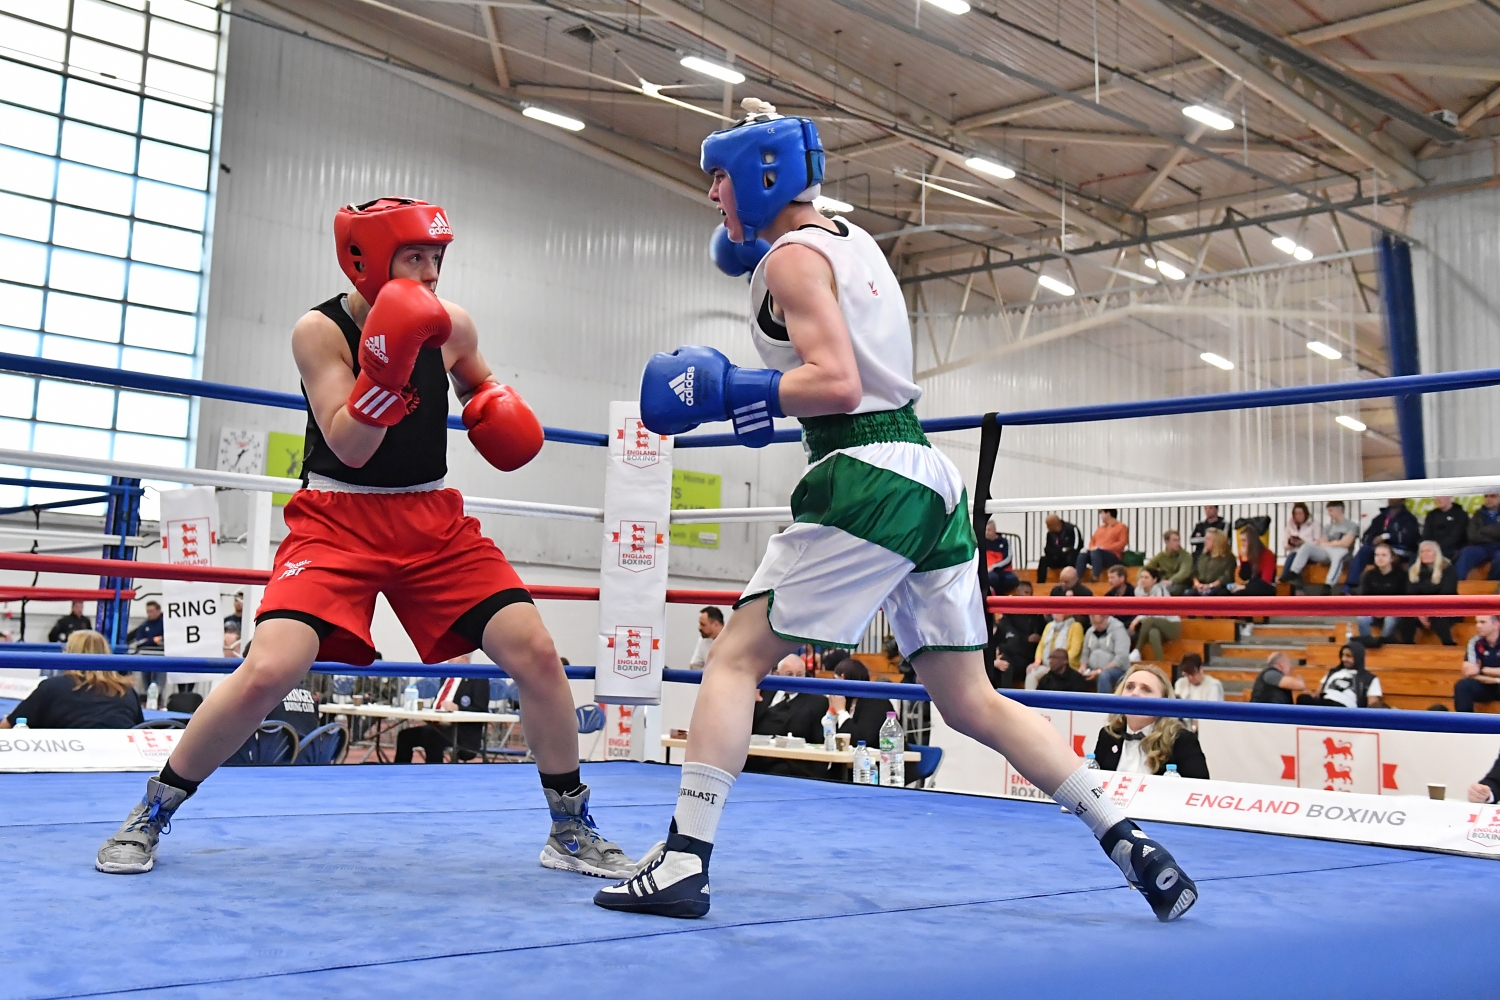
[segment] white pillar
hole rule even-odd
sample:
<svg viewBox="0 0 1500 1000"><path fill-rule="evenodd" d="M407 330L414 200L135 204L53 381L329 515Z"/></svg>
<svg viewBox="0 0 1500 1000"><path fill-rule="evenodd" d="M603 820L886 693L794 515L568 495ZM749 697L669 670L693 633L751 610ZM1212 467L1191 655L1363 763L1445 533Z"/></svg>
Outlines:
<svg viewBox="0 0 1500 1000"><path fill-rule="evenodd" d="M249 568L270 570L273 553L271 549L271 528L272 494L264 491L249 491L249 512L246 541L249 558ZM246 586L241 631L242 647L251 639L254 629L254 620L264 588L260 586Z"/></svg>

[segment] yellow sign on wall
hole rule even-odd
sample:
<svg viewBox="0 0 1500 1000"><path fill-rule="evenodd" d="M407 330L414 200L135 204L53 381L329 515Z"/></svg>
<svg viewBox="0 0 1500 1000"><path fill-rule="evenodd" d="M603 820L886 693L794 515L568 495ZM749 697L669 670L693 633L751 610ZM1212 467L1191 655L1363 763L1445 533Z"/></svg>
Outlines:
<svg viewBox="0 0 1500 1000"><path fill-rule="evenodd" d="M302 473L302 464L304 452L304 436L272 431L268 433L266 467L266 475L275 477L300 478ZM274 493L272 503L276 506L284 506L290 498L289 493Z"/></svg>
<svg viewBox="0 0 1500 1000"><path fill-rule="evenodd" d="M691 510L716 509L722 506L722 481L720 475L673 469L671 510ZM715 549L719 548L720 524L672 524L670 530L671 545Z"/></svg>

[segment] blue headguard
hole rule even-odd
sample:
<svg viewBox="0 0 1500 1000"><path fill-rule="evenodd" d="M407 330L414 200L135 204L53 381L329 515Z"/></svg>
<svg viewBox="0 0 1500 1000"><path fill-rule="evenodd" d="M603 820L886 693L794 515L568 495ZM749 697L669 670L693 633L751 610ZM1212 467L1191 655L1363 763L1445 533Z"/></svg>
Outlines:
<svg viewBox="0 0 1500 1000"><path fill-rule="evenodd" d="M822 181L824 174L824 152L815 123L810 119L776 116L773 108L767 113L753 113L734 127L711 133L702 143L701 166L706 174L722 168L732 181L736 211L746 243L754 243L757 231L766 228L782 209ZM755 107L770 108L757 100ZM749 111L751 100L744 101Z"/></svg>

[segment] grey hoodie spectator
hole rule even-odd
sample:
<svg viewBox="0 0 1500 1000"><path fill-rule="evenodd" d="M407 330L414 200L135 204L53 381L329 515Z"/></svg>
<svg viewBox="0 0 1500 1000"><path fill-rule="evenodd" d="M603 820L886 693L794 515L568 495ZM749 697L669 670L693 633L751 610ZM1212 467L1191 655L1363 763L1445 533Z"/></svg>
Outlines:
<svg viewBox="0 0 1500 1000"><path fill-rule="evenodd" d="M1131 644L1129 633L1119 620L1111 615L1090 615L1091 627L1085 631L1080 670L1087 679L1096 679L1098 693L1111 694L1129 668Z"/></svg>

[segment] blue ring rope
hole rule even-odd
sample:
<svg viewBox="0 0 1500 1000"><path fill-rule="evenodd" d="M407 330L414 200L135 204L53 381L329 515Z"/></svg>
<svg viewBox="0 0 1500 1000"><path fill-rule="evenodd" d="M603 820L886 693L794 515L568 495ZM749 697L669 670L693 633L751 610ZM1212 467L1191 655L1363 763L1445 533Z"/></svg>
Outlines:
<svg viewBox="0 0 1500 1000"><path fill-rule="evenodd" d="M1348 383L1338 383L1003 413L997 415L998 424L1012 426L1058 424L1339 401L1470 389L1500 385L1500 368L1378 378ZM302 395L31 357L0 352L0 370L155 392L211 398L298 410L306 409ZM544 426L546 441L603 447L610 443L607 434ZM935 433L980 428L984 415L928 418L920 422L925 431ZM739 444L732 433L688 434L675 439L676 448L726 447ZM774 432L774 443L789 443L801 440L800 428L787 428ZM462 420L456 415L449 415L449 428L463 431Z"/></svg>
<svg viewBox="0 0 1500 1000"><path fill-rule="evenodd" d="M1352 709L1311 706L1134 698L1087 693L1004 690L1003 695L1029 707L1111 714L1153 715L1241 722L1293 724L1408 731L1500 735L1500 715L1384 709ZM132 669L189 673L232 673L243 661L223 658L133 657L128 660L106 654L67 654L32 652L7 652L0 648L0 667L58 669L60 654L82 669L117 670L127 662ZM910 701L931 701L922 685L770 675L759 684L762 690L881 698ZM312 664L311 672L342 675L388 677L508 677L507 673L492 664L417 663L378 661L367 666L321 661ZM665 682L701 684L701 672L667 668L662 676ZM567 677L576 680L594 679L595 667L564 667Z"/></svg>

